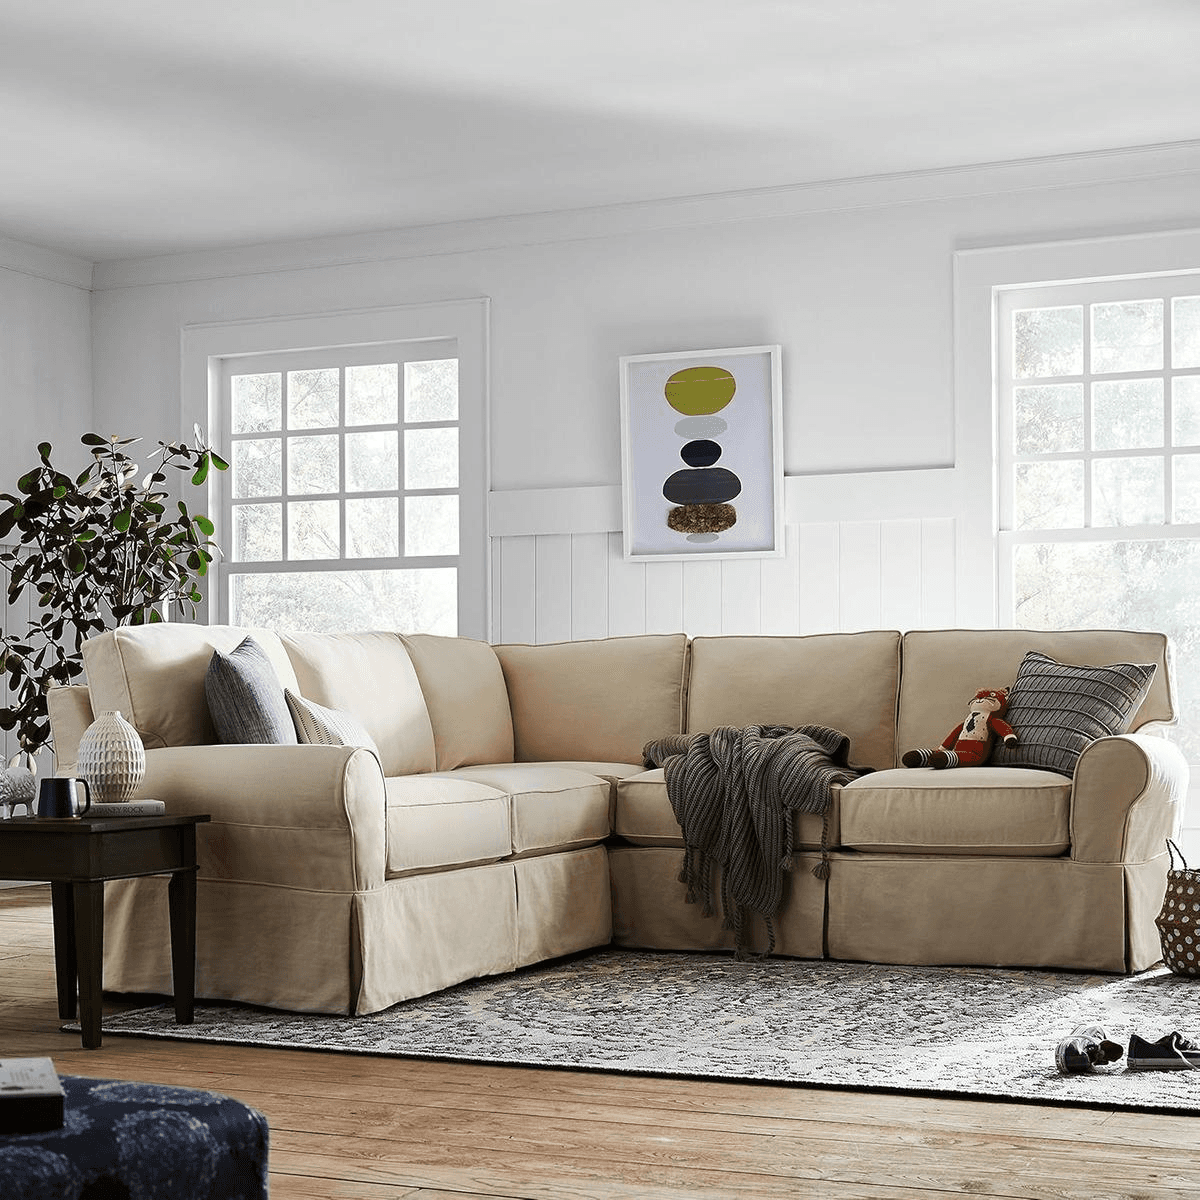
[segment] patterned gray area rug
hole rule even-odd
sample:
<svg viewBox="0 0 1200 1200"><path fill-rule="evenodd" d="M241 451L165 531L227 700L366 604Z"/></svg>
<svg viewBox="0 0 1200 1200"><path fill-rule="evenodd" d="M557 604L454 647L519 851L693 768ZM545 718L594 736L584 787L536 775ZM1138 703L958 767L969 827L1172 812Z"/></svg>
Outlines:
<svg viewBox="0 0 1200 1200"><path fill-rule="evenodd" d="M1093 1074L1062 1077L1054 1066L1054 1046L1079 1023L1101 1023L1124 1045L1133 1031L1152 1040L1176 1029L1200 1041L1200 984L1159 969L1130 977L974 968L928 968L776 959L742 964L725 955L604 951L459 986L364 1018L293 1014L226 1004L198 1004L194 1026L176 1026L170 1005L138 1009L105 1019L103 1033L420 1058L967 1096L1149 1110L1200 1111L1200 1072L1125 1072L1123 1061Z"/></svg>

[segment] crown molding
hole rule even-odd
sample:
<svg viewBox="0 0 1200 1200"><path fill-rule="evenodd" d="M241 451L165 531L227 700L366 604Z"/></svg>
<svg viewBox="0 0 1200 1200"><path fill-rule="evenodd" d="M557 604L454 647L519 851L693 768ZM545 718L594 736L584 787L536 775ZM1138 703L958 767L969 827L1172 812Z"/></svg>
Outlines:
<svg viewBox="0 0 1200 1200"><path fill-rule="evenodd" d="M93 283L93 265L91 261L58 251L0 236L0 269L7 270L91 291Z"/></svg>
<svg viewBox="0 0 1200 1200"><path fill-rule="evenodd" d="M410 227L400 229L96 263L93 282L94 291L175 283L612 237L649 231L894 206L1016 192L1079 187L1200 173L1200 140L1170 144L890 174L795 185Z"/></svg>

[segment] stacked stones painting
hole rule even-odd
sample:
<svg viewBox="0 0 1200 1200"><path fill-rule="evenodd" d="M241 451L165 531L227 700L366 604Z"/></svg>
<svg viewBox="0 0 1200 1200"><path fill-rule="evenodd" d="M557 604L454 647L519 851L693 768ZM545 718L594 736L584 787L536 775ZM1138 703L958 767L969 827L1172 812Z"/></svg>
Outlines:
<svg viewBox="0 0 1200 1200"><path fill-rule="evenodd" d="M625 465L625 544L627 557L685 557L720 554L770 555L779 553L778 524L781 478L779 446L778 346L693 353L637 356L621 359Z"/></svg>
<svg viewBox="0 0 1200 1200"><path fill-rule="evenodd" d="M670 509L667 518L668 528L684 534L690 543L704 544L715 542L721 533L736 524L737 510L730 502L741 492L741 480L725 467L715 465L722 456L722 445L715 439L728 430L727 421L716 415L732 401L736 392L736 380L732 372L716 366L699 366L681 369L670 376L664 388L665 398L672 408L684 415L675 425L674 431L687 442L679 452L686 467L675 472L663 484L664 497L677 506Z"/></svg>

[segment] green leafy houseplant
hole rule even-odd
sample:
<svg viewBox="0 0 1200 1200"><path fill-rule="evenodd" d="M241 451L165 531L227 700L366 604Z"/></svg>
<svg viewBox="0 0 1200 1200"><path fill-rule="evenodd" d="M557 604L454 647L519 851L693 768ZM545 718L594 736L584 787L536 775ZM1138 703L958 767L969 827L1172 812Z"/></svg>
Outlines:
<svg viewBox="0 0 1200 1200"><path fill-rule="evenodd" d="M83 674L81 646L86 638L115 626L156 622L174 613L192 618L202 597L198 586L216 552L213 523L203 514L192 514L183 500L168 510L170 469L189 472L192 485L203 485L212 466L223 471L228 464L206 444L197 427L197 445L159 442L149 459L160 459L138 483L142 469L126 449L142 439L84 433L80 442L90 449L94 461L73 478L51 463L51 443L39 444L40 464L19 478L15 495L0 492L0 559L10 570L7 599L12 607L27 590L37 603L25 630L0 630L0 670L9 676L10 704L0 710L0 729L15 729L22 750L33 753L48 743L50 735L46 694L51 686L69 684Z"/></svg>

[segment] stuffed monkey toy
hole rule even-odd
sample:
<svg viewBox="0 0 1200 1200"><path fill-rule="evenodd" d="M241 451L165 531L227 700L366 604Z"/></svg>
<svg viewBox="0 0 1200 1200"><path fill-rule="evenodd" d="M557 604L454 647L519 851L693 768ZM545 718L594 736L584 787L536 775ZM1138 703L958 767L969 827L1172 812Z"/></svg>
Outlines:
<svg viewBox="0 0 1200 1200"><path fill-rule="evenodd" d="M905 767L920 767L929 766L938 769L963 766L981 766L988 760L992 746L993 735L1000 737L1006 746L1016 745L1017 737L1011 726L1002 718L1008 707L1008 689L995 690L980 690L969 703L967 718L948 734L940 748L910 750L904 754L901 761Z"/></svg>

